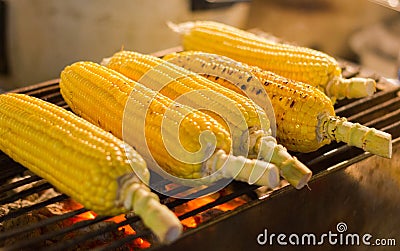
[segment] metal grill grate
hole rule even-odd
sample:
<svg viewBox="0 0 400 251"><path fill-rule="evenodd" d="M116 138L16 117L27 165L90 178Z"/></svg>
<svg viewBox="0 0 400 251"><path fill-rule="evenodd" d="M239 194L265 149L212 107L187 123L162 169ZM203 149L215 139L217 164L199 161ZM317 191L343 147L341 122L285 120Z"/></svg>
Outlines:
<svg viewBox="0 0 400 251"><path fill-rule="evenodd" d="M179 217L182 220L244 195L250 198L248 202L234 210L222 213L194 229L188 229L174 247L178 249L185 249L189 245L196 250L204 248L196 245L202 243L201 238L218 239L218 235L224 234L215 231L217 224L224 225L228 222L234 225L238 222L247 222L241 214L252 208L257 208L275 198L272 202L280 204L278 199L297 191L288 186L283 187L268 193L264 198L259 199L255 191L257 187L234 181L230 186L231 192L219 197L217 200L185 213ZM359 122L388 132L393 135L394 144L397 144L400 138L400 98L398 94L399 88L393 88L386 91L380 91L372 97L356 100L338 102L336 109L338 115L348 117L349 121ZM46 241L75 232L86 227L98 224L111 217L98 216L94 219L79 222L67 227L45 233L33 238L25 238L15 243L5 245L4 242L11 237L26 234L34 230L52 225L86 212L86 208L79 209L10 230L0 232L0 246L5 250L16 250L38 248L44 249ZM50 189L51 185L36 175L27 173L26 169L1 153L0 158L0 184L7 184L0 187L0 206L17 201L26 197ZM338 143L332 143L312 153L295 155L315 172L313 181L326 177L335 172L367 158L372 155L361 150ZM124 221L86 232L66 241L60 241L45 248L49 250L71 250L76 249L77 245L100 235L117 230L121 226L128 225L140 225L140 218L128 215ZM59 92L58 79L27 88L15 91L40 98L68 109ZM9 213L0 213L0 223L34 211L57 202L65 201L69 197L60 194L41 202L20 208ZM153 240L151 232L147 228L142 228L134 235L128 235L105 244L92 248L96 250L124 250L123 247L139 237ZM165 196L160 195L161 201L173 209L187 202L187 200L172 200ZM40 184L16 193L9 193L14 189L35 182ZM154 240L149 250L160 250L166 247L159 244ZM10 183L6 183L10 178L22 176L26 178ZM181 188L176 188L176 193L179 193ZM235 230L230 229L228 236ZM204 245L209 248L209 243Z"/></svg>

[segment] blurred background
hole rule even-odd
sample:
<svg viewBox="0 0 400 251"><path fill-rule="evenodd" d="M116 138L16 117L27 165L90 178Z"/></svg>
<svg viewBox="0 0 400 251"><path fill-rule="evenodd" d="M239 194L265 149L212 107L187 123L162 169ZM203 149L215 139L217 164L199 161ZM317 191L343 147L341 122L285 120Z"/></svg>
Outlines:
<svg viewBox="0 0 400 251"><path fill-rule="evenodd" d="M220 21L244 29L257 28L287 41L321 50L334 56L358 63L388 78L398 78L400 43L400 12L396 11L400 6L400 0L385 0L379 1L357 0L252 0L245 1L209 0L80 0L0 0L0 89L4 91L34 84L56 78L65 66L79 60L89 60L98 62L122 48L145 53L150 53L179 45L179 36L168 29L166 21L179 22L199 19Z"/></svg>

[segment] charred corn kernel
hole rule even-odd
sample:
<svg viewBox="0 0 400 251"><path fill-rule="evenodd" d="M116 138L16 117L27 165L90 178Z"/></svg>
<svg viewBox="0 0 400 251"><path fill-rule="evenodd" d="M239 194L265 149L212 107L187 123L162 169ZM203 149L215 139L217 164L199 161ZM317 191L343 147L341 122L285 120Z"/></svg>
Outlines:
<svg viewBox="0 0 400 251"><path fill-rule="evenodd" d="M341 68L334 58L322 52L308 48L287 44L272 42L245 31L220 23L209 21L198 21L169 25L173 30L182 34L182 43L185 50L194 50L208 52L223 55L250 65L255 65L283 76L312 85L322 90L333 99L352 98L358 98L371 95L375 92L376 84L373 79L360 78L344 79L341 74Z"/></svg>
<svg viewBox="0 0 400 251"><path fill-rule="evenodd" d="M0 94L0 150L38 175L44 178L62 192L68 195L86 207L100 214L113 215L127 212L133 209L162 241L168 242L177 238L183 229L176 216L165 206L159 203L158 197L143 183L132 169L133 166L143 179L149 181L149 172L143 159L134 149L112 135L58 106L51 104L39 99L22 94Z"/></svg>
<svg viewBox="0 0 400 251"><path fill-rule="evenodd" d="M230 82L226 81L220 81L221 78L230 78L225 73L227 68L236 68L244 78L248 73L239 69L246 69L260 80L272 104L275 113L277 126L277 140L291 151L308 152L314 151L322 146L329 143L333 140L340 142L344 142L352 146L359 147L374 154L389 158L391 157L392 150L391 135L387 133L355 123L348 122L345 118L340 118L335 116L334 108L330 99L323 93L311 85L300 83L261 69L255 66L249 66L219 55L200 52L184 52L176 54L171 54L166 56L170 61L188 68L196 72L207 72L203 67L208 67L214 70L214 75L206 77L241 94L241 89L237 85L237 81ZM256 93L260 92L260 87L246 83L246 89L251 90Z"/></svg>
<svg viewBox="0 0 400 251"><path fill-rule="evenodd" d="M234 154L243 155L247 151L239 148L245 146L243 138L249 132L250 140L250 154L257 153L262 153L263 158L275 164L280 168L285 167L288 171L282 172L282 176L297 188L303 187L311 177L312 173L306 166L299 161L288 154L286 149L276 144L276 140L270 136L270 127L268 117L262 109L251 101L251 99L236 94L235 92L223 87L216 86L210 81L198 75L185 70L161 59L150 55L144 55L136 52L128 51L120 51L103 62L106 66L119 72L134 80L138 81L148 87L156 90L172 99L176 99L179 97L186 97L184 103L192 106L197 107L205 103L214 104L219 113L208 113L214 118L218 120L220 115L230 128L234 128L233 133L233 150ZM238 118L242 117L242 114L245 119L245 124L238 122ZM241 114L231 112L235 106L241 113ZM259 148L255 148L256 141L263 146ZM200 90L207 90L199 95L194 95ZM225 97L223 100L221 94ZM151 81L147 80L151 77Z"/></svg>
<svg viewBox="0 0 400 251"><path fill-rule="evenodd" d="M215 105L211 112L203 110L221 123L227 122L231 128L235 128L237 130L231 130L236 137L240 138L250 128L257 130L262 128L269 129L269 121L267 117L260 107L256 106L251 100L239 95L232 91L226 88L217 88L208 80L196 74L191 73L183 69L154 56L142 54L131 51L120 51L115 54L104 63L108 68L115 70L136 81L137 81L150 88L157 91L173 100L180 98L181 102L193 107L201 107L205 104L210 104ZM234 138L234 154L243 154L245 151L238 149L244 145ZM232 104L240 113L233 112ZM212 111L224 111L219 114ZM242 116L246 120L241 124ZM233 100L227 104L226 100ZM149 81L150 78L156 81ZM224 100L221 94L226 98Z"/></svg>
<svg viewBox="0 0 400 251"><path fill-rule="evenodd" d="M61 93L72 110L84 118L122 138L129 144L135 147L148 163L152 163L153 158L163 170L176 177L205 183L225 177L246 181L246 177L233 175L232 169L238 168L238 164L227 162L230 155L231 139L229 133L216 120L200 111L178 103L128 78L109 68L90 62L78 62L66 67L62 72L60 84ZM265 172L255 184L276 187L279 182L279 171L274 165L267 166L263 163L255 163L251 160L246 159L243 167L251 173L251 164L256 168L262 168ZM215 159L226 159L226 166L217 161L210 161L211 157ZM204 133L208 131L213 133L215 140ZM167 149L167 143L172 143L173 149ZM180 149L176 155L169 152ZM215 157L219 151L224 153ZM228 161L236 158L232 155ZM188 159L182 160L187 155Z"/></svg>

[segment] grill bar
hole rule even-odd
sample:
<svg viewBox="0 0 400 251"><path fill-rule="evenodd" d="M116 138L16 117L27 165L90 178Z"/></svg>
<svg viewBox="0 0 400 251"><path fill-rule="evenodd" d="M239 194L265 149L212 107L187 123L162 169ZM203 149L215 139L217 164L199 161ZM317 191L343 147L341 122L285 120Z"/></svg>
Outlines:
<svg viewBox="0 0 400 251"><path fill-rule="evenodd" d="M12 236L19 235L32 230L61 221L70 218L88 211L87 209L83 208L77 210L60 215L45 219L35 224L28 225L6 232L0 233L0 241L8 238Z"/></svg>
<svg viewBox="0 0 400 251"><path fill-rule="evenodd" d="M40 235L39 237L34 238L26 240L23 240L14 245L4 248L4 251L9 251L18 250L29 247L29 248L34 247L38 245L40 245L45 241L64 234L70 233L74 231L91 225L105 220L110 218L111 217L99 216L92 220L81 221L76 223L69 227L63 228L57 231L52 232Z"/></svg>
<svg viewBox="0 0 400 251"><path fill-rule="evenodd" d="M397 97L397 93L400 89L396 88L390 91L379 91L372 96L363 98L356 100L352 101L352 102L345 105L341 105L342 101L339 101L336 105L336 114L339 116L346 117L363 112L364 110L375 106L385 102L386 101Z"/></svg>
<svg viewBox="0 0 400 251"><path fill-rule="evenodd" d="M25 190L15 194L11 195L10 196L0 200L0 204L6 204L17 200L23 198L41 191L43 191L52 187L51 184L50 184L46 182L46 183L41 184Z"/></svg>
<svg viewBox="0 0 400 251"><path fill-rule="evenodd" d="M120 239L112 243L107 246L101 247L92 250L95 251L103 251L114 250L124 245L128 244L138 238L144 238L150 235L151 234L150 230L147 230L135 235L130 235ZM147 249L145 250L149 250L151 249Z"/></svg>
<svg viewBox="0 0 400 251"><path fill-rule="evenodd" d="M49 205L53 204L57 202L60 202L68 198L66 195L60 195L55 197L54 197L45 201L37 203L31 206L24 207L16 211L11 212L5 215L0 217L0 222L4 221L20 216L24 214L32 211L38 209L42 208Z"/></svg>
<svg viewBox="0 0 400 251"><path fill-rule="evenodd" d="M73 239L68 240L64 242L54 245L52 245L49 249L48 247L48 251L54 251L63 250L74 247L75 246L80 243L91 239L95 237L105 233L114 231L118 229L118 228L126 225L131 224L140 220L139 217L135 216L137 217L131 217L124 221L119 223L117 223L101 228L97 230L91 231L86 234L80 235ZM134 235L135 237L134 239L138 238L138 235Z"/></svg>
<svg viewBox="0 0 400 251"><path fill-rule="evenodd" d="M0 157L0 162L2 165L2 170L0 176L0 182L3 184L5 184L8 179L13 178L20 174L22 174L25 170L26 172L26 168L18 164L4 154L1 154Z"/></svg>
<svg viewBox="0 0 400 251"><path fill-rule="evenodd" d="M363 112L358 113L351 116L347 117L349 121L356 121L359 123L363 124L367 124L370 120L369 116L379 117L384 116L389 113L394 111L398 111L400 107L400 96L395 98L387 101L363 111Z"/></svg>
<svg viewBox="0 0 400 251"><path fill-rule="evenodd" d="M220 197L214 201L206 204L200 207L190 211L178 217L181 221L182 220L198 214L219 205L221 205L229 201L255 190L258 187L254 186L246 186L246 188L241 191L235 191L235 193L233 193Z"/></svg>
<svg viewBox="0 0 400 251"><path fill-rule="evenodd" d="M400 88L388 91L380 91L373 96L357 100L347 100L339 101L335 106L337 115L347 117L350 121L357 122L386 131L392 134L395 143L400 142L400 98L397 94ZM292 153L312 169L315 175L311 181L316 181L330 173L335 172L369 157L371 153L365 153L360 149L334 142L312 153ZM224 219L228 219L265 200L289 194L295 190L289 186L284 186L276 190L268 192L260 201L255 194L256 186L252 186L239 182L231 182L232 193L222 195L214 201L182 214L179 218L183 220L213 208L243 195L247 195L253 200L241 207L235 212L225 212L208 222L204 222L198 228L185 230L182 240L198 233L199 229L203 230L220 222ZM23 240L16 244L4 248L4 250L16 250L40 246L45 240L71 233L89 226L95 225L111 217L99 216L92 220L82 221L60 230L44 234L37 238ZM122 222L100 227L87 233L76 236L69 240L60 242L46 249L53 250L73 249L78 244L89 240L99 235L116 230L120 227L129 224L140 223L140 219L133 215ZM32 87L21 89L15 91L38 97L67 108L66 104L59 93L58 80L54 80ZM0 242L14 236L26 233L36 229L63 221L87 211L83 208L46 219L28 225L0 233ZM4 182L11 178L25 175L26 169L3 154L0 154L0 164L3 170L0 175L0 181ZM60 195L45 201L26 207L17 210L0 217L0 222L11 219L56 202L60 202L68 198L66 195ZM104 246L98 247L93 250L113 250L123 246L138 238L151 238L152 234L149 229L143 228L134 235L128 235ZM0 205L13 202L52 187L48 182L39 185L8 196L0 199ZM42 182L40 177L34 175L0 187L0 192L5 193L21 186L37 182ZM172 199L168 196L159 195L162 202L167 206L172 209L185 204L189 199ZM213 191L218 184L194 192L191 196L195 198ZM181 186L169 191L169 195L175 195L186 191L187 187ZM165 247L153 242L150 250L160 250ZM168 182L156 183L161 187L168 185Z"/></svg>
<svg viewBox="0 0 400 251"><path fill-rule="evenodd" d="M17 89L12 92L19 93L21 93L34 96L40 98L44 95L48 94L49 93L59 93L60 88L59 87L59 79L56 79L48 81L39 84L22 88Z"/></svg>
<svg viewBox="0 0 400 251"><path fill-rule="evenodd" d="M372 120L371 121L366 123L367 125L370 123L375 125L375 126L384 130L387 130L386 127L390 127L392 124L392 127L394 127L400 116L400 108L399 110L392 112Z"/></svg>
<svg viewBox="0 0 400 251"><path fill-rule="evenodd" d="M13 183L7 184L1 187L0 188L0 194L2 194L13 189L29 184L33 182L40 181L38 180L43 180L41 177L34 175L31 176L27 178L24 178L24 179Z"/></svg>

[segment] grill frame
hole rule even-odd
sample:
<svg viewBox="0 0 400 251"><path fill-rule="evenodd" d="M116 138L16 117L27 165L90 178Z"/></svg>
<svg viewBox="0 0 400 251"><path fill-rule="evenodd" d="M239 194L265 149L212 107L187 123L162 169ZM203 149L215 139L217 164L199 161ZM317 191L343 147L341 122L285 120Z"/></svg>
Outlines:
<svg viewBox="0 0 400 251"><path fill-rule="evenodd" d="M363 194L365 187L382 195L382 191L373 188L382 176L389 178L387 171L383 173L376 171L364 164L383 160L359 149L339 143L333 143L315 152L306 154L293 154L311 168L315 174L310 181L311 193L307 188L298 191L289 186L284 186L274 191L270 192L263 199L255 199L255 192L256 187L233 181L234 193L200 209L183 215L181 219L195 215L197 212L211 208L215 205L244 194L254 199L232 211L226 212L205 223L194 229L186 230L178 240L168 246L156 244L147 250L184 250L189 247L193 250L202 250L206 249L217 250L225 249L236 250L248 249L253 250L267 248L256 244L257 234L262 232L263 228L270 228L279 233L289 232L287 226L290 225L290 232L305 232L313 231L320 232L333 230L336 222L345 220L356 231L372 231L375 229L365 228L364 223L359 220L354 220L347 214L342 214L343 219L333 212L340 209L340 200L356 202L345 209L355 212L364 212L363 207L368 198ZM390 87L385 90L381 90L373 96L364 99L340 101L335 108L338 115L348 117L350 121L368 118L370 114L376 112L380 114L388 108L389 113L383 112L383 114L392 114L396 118L387 127L386 122L393 118L374 116L373 122L363 123L370 126L379 125L385 127L395 135L393 142L394 151L398 152L400 137L400 121L397 109L393 111L389 109L393 104L400 104L398 93L400 87ZM68 109L59 92L58 83L60 79L54 79L40 84L12 91L38 97ZM13 166L0 175L0 183L10 178L23 173L26 169L0 153L0 166ZM138 237L145 237L151 234L149 230L145 229L136 235L126 237L110 244L110 246L97 248L96 250L113 250ZM48 248L51 250L70 249L83 238L60 245ZM358 166L362 166L362 177L367 177L360 180L349 179L349 174L360 171ZM26 229L17 229L16 233L0 233L0 241L5 238L25 231ZM165 203L172 208L187 201L177 200L173 202ZM380 229L378 231L389 234L394 233L400 238L400 233L392 228L388 231ZM129 224L140 221L137 216L129 218L123 223ZM390 208L384 212L389 214L391 209L400 209L394 202L389 202ZM50 187L44 183L41 187L33 189L33 193ZM5 200L0 197L0 205L13 200L13 196ZM67 198L64 194L53 201L60 201ZM384 100L389 102L386 107L379 106ZM398 188L391 186L383 189L385 191ZM70 214L75 215L84 211L83 209ZM18 193L16 198L23 197L24 193ZM9 187L1 187L0 191L5 191ZM318 215L319 210L324 210L324 214ZM100 218L88 224L106 219ZM383 78L378 78L379 83L384 82ZM34 181L41 178L31 176ZM400 198L395 195L396 201L400 202ZM313 203L321 203L317 208ZM48 221L58 221L52 217ZM3 250L13 250L5 246ZM329 250L330 246L326 246L324 250ZM362 115L355 115L359 110ZM349 195L346 191L354 191ZM12 218L14 214L5 216ZM315 224L317 220L323 221ZM371 184L366 184L367 179ZM34 228L33 225L26 228ZM379 201L374 203L383 204ZM1 221L6 218L0 217ZM11 248L20 248L16 246Z"/></svg>

